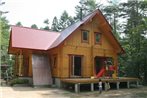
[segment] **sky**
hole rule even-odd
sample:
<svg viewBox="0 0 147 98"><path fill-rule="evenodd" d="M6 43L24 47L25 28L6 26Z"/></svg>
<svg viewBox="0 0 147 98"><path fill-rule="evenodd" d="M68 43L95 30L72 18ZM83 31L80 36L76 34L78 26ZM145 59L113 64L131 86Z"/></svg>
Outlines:
<svg viewBox="0 0 147 98"><path fill-rule="evenodd" d="M78 5L80 0L0 0L0 2L5 2L5 4L3 5L1 5L1 9L0 10L5 11L9 11L9 13L5 14L5 15L9 21L10 26L11 25L15 25L15 24L20 21L21 22L23 26L29 27L33 24L35 24L39 27L43 27L44 26L43 21L48 18L51 26L53 18L55 15L59 19L64 10L66 10L67 11L69 15L74 16L75 14L75 6ZM95 0L103 4L107 3L107 0ZM112 0L115 1L117 0Z"/></svg>

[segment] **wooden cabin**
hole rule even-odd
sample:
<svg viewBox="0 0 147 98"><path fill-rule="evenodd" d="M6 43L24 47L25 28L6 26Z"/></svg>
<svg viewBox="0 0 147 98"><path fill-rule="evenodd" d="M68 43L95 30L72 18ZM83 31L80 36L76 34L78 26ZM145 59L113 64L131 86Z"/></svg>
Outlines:
<svg viewBox="0 0 147 98"><path fill-rule="evenodd" d="M107 60L111 61L112 65L116 67L114 71L113 76L117 77L118 73L118 55L123 53L124 51L123 49L112 33L112 28L103 15L100 10L96 10L85 17L81 20L73 24L61 32L57 32L41 30L24 27L15 26L11 26L11 33L9 47L9 53L15 55L15 74L22 77L30 77L33 81L33 85L50 85L54 84L59 85L61 79L68 78L89 78L95 76L100 72L101 68L105 66L105 61Z"/></svg>

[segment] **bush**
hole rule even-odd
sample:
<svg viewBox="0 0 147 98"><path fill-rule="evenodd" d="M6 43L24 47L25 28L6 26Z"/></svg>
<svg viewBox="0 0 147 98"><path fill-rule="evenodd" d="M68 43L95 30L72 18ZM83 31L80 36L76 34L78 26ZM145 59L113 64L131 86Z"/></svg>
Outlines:
<svg viewBox="0 0 147 98"><path fill-rule="evenodd" d="M29 84L29 80L27 79L17 79L19 78L12 80L10 83L11 87L12 86L16 84Z"/></svg>

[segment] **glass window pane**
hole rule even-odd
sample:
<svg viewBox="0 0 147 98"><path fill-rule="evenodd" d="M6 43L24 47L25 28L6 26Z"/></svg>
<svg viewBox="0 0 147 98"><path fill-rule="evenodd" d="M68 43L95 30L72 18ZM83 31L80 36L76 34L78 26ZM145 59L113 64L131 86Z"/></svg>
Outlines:
<svg viewBox="0 0 147 98"><path fill-rule="evenodd" d="M88 40L88 31L83 31L83 40L86 41Z"/></svg>
<svg viewBox="0 0 147 98"><path fill-rule="evenodd" d="M100 37L101 37L99 33L96 33L95 37L96 39L95 38L96 42L96 43L100 42Z"/></svg>

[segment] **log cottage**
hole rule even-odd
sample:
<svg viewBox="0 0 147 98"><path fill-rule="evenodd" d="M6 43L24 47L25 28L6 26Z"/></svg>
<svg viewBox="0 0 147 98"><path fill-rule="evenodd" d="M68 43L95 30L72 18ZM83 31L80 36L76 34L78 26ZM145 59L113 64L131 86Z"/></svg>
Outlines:
<svg viewBox="0 0 147 98"><path fill-rule="evenodd" d="M64 30L60 32L46 31L44 30L34 29L26 27L15 26L11 26L11 32L9 46L9 53L15 55L15 74L22 77L29 77L32 81L33 85L50 85L54 84L60 86L61 79L78 78L89 78L94 76L97 77L101 77L105 75L103 72L98 76L101 70L105 65L105 61L110 61L112 66L116 66L112 75L114 77L118 77L118 55L123 53L124 51L123 49L112 33L112 28L103 15L100 10L95 10L95 11L73 24L68 27Z"/></svg>

